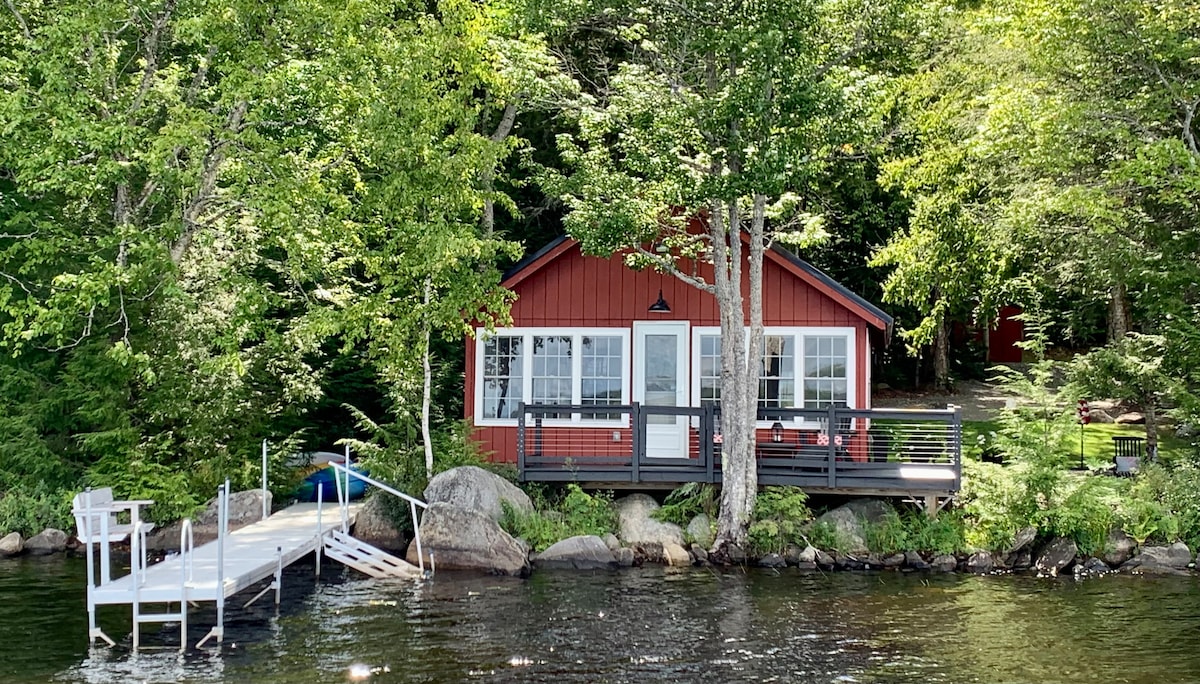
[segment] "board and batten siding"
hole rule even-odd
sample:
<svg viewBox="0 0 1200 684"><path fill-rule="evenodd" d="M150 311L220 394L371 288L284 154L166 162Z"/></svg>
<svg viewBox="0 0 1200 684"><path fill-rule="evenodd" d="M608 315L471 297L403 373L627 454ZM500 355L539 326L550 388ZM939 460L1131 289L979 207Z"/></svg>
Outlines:
<svg viewBox="0 0 1200 684"><path fill-rule="evenodd" d="M590 328L601 327L631 328L634 321L689 321L692 327L721 325L715 297L668 275L649 269L635 272L625 267L620 256L609 259L584 256L574 242L526 277L508 285L517 295L511 309L512 327ZM856 393L860 409L870 407L868 325L862 318L821 291L807 283L770 258L763 259L763 319L766 327L850 327L855 329ZM491 461L510 463L516 462L516 428L507 426L476 426L473 435ZM465 417L472 424L475 410L476 339L467 344L465 371ZM672 310L668 313L648 313L648 307L657 300L660 291ZM700 275L711 282L712 266L701 265ZM748 283L742 288L748 300Z"/></svg>

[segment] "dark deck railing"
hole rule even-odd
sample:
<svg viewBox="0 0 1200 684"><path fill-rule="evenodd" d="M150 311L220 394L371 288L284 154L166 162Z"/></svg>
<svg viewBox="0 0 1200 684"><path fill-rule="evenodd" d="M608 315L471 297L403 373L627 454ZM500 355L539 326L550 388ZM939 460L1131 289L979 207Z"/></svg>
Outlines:
<svg viewBox="0 0 1200 684"><path fill-rule="evenodd" d="M759 409L756 447L759 481L763 485L794 485L815 491L947 494L959 491L961 480L961 418L957 409L931 410L881 409L851 409L832 406L826 409ZM517 431L518 473L521 481L575 481L613 484L721 482L721 455L720 410L716 407L661 407L637 404L594 406L566 405L521 405ZM659 424L667 428L673 423L679 433L668 454L655 453L650 437Z"/></svg>

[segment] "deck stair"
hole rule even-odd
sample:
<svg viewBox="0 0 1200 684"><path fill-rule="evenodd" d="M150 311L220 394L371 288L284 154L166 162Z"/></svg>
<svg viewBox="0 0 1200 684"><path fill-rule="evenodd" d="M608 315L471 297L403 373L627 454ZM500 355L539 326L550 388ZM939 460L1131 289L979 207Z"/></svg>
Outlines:
<svg viewBox="0 0 1200 684"><path fill-rule="evenodd" d="M340 531L335 530L325 538L323 551L325 556L371 577L378 578L419 578L423 573L417 566Z"/></svg>

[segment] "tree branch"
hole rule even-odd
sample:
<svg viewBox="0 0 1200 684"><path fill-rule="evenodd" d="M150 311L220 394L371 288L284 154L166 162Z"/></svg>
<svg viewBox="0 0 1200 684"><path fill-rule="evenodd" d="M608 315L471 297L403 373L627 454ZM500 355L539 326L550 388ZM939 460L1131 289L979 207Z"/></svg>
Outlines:
<svg viewBox="0 0 1200 684"><path fill-rule="evenodd" d="M5 0L7 6L20 26L22 34L26 41L32 41L32 35L25 20L12 1L13 0Z"/></svg>
<svg viewBox="0 0 1200 684"><path fill-rule="evenodd" d="M178 266L189 248L195 232L201 225L201 214L216 188L219 173L225 159L225 150L230 140L213 141L205 155L202 165L200 184L195 195L183 210L183 228L181 234L170 247L170 255L173 263ZM225 131L229 133L235 133L241 130L244 117L248 110L248 101L242 100L235 105L228 116Z"/></svg>
<svg viewBox="0 0 1200 684"><path fill-rule="evenodd" d="M650 251L639 245L635 245L634 249L637 253L653 263L658 270L668 273L685 283L702 291L715 295L715 286L698 277L681 272L672 260L659 254Z"/></svg>
<svg viewBox="0 0 1200 684"><path fill-rule="evenodd" d="M177 0L166 0L162 10L152 23L151 30L146 40L146 60L138 90L128 109L128 114L132 115L140 108L153 83L153 79L157 71L159 43L163 30L169 22L176 5Z"/></svg>

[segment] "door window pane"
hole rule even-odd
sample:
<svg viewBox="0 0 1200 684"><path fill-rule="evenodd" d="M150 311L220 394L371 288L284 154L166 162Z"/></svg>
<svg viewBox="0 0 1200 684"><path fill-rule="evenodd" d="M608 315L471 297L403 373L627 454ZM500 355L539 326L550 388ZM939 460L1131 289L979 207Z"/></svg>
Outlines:
<svg viewBox="0 0 1200 684"><path fill-rule="evenodd" d="M644 374L645 390L644 403L649 406L677 406L678 372L678 337L674 334L650 334L645 336ZM677 419L673 416L652 415L647 418L649 424L674 424Z"/></svg>

